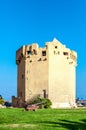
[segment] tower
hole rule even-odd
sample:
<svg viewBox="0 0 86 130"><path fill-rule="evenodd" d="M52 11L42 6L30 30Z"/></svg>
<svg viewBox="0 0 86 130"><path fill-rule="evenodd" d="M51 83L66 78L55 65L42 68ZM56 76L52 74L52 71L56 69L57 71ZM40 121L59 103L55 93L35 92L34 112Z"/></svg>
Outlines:
<svg viewBox="0 0 86 130"><path fill-rule="evenodd" d="M75 105L76 84L76 64L77 56L76 52L69 49L64 45L59 42L59 41L55 39L51 42L46 42L46 46L43 48L39 48L38 44L33 44L25 46L22 46L16 53L16 61L18 68L18 81L17 98L13 97L13 106L22 106L24 102L28 102L29 103L30 101L38 96L45 98L49 98L52 102L52 107L55 108L70 107L74 107Z"/></svg>

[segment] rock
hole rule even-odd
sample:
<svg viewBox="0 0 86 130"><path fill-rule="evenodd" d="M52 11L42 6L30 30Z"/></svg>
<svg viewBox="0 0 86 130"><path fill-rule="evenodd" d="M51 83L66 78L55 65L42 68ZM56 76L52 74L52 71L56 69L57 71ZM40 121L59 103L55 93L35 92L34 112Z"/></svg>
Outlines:
<svg viewBox="0 0 86 130"><path fill-rule="evenodd" d="M4 106L1 104L0 103L0 108L6 108L6 106Z"/></svg>

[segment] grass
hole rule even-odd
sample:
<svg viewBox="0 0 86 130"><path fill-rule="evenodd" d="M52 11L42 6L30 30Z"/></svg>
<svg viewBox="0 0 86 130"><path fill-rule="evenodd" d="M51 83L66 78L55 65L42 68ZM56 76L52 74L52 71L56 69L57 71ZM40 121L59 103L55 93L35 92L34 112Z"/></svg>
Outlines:
<svg viewBox="0 0 86 130"><path fill-rule="evenodd" d="M22 109L16 108L9 108L5 109L0 109L0 130L86 130L86 110L85 108L81 109L82 108L76 109L40 109L37 111L36 112L32 111L23 111Z"/></svg>

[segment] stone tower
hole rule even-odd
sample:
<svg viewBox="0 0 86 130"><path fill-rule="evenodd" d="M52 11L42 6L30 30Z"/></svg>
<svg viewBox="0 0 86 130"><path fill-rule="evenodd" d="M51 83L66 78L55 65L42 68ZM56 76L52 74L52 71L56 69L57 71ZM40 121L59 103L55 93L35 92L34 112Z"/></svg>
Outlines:
<svg viewBox="0 0 86 130"><path fill-rule="evenodd" d="M34 98L38 96L46 98L49 98L52 102L52 108L53 108L74 107L75 105L76 84L76 64L77 56L76 52L69 49L64 45L59 42L59 41L55 39L51 42L47 42L45 47L43 48L39 48L37 43L25 46L22 46L16 53L16 63L18 67L18 80L17 98L13 96L12 99L13 106L23 107L22 106L24 102L29 102Z"/></svg>

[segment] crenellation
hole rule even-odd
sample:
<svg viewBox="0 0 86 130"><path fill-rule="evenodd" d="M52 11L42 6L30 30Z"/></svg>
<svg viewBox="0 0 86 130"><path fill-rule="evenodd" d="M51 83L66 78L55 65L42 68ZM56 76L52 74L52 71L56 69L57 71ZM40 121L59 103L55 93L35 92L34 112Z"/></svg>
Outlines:
<svg viewBox="0 0 86 130"><path fill-rule="evenodd" d="M74 60L76 63L77 57L77 56L76 52L72 51L71 50L70 57L70 58Z"/></svg>
<svg viewBox="0 0 86 130"><path fill-rule="evenodd" d="M20 64L20 63L23 58L24 56L25 58L25 46L22 46L16 53L16 64Z"/></svg>

